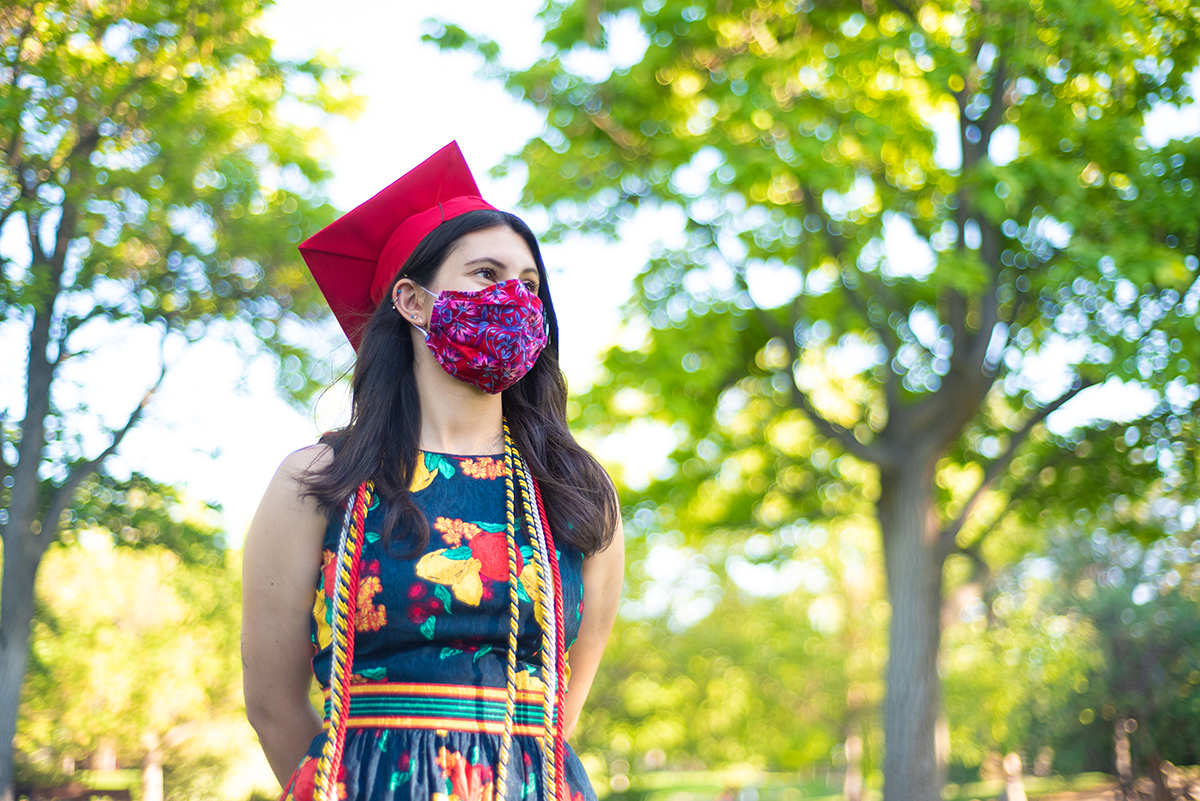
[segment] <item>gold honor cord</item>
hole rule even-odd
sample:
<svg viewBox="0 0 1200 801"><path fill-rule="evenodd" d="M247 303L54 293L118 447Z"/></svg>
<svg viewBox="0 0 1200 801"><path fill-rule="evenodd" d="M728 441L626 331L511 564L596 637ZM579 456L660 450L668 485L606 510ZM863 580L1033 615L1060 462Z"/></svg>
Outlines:
<svg viewBox="0 0 1200 801"><path fill-rule="evenodd" d="M516 565L515 521L514 500L515 450L506 421L504 427L506 479L506 501L508 572L510 616L509 637L506 671L506 699L504 723L495 786L496 798L502 801L506 798L506 792L513 733L516 693L516 663L519 623L519 603L517 585L519 578Z"/></svg>
<svg viewBox="0 0 1200 801"><path fill-rule="evenodd" d="M341 765L349 704L348 683L352 668L360 557L364 536L366 511L371 501L373 484L368 481L363 483L347 502L347 510L339 540L334 587L334 611L330 684L331 701L329 724L315 779L315 797L321 801L337 801L336 787Z"/></svg>

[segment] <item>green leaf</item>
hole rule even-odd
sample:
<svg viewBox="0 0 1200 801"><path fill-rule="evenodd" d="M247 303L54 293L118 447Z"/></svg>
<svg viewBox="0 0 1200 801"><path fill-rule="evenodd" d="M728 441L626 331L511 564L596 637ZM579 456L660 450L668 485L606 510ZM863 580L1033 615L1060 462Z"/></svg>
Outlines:
<svg viewBox="0 0 1200 801"><path fill-rule="evenodd" d="M449 647L445 647L440 652L440 659L446 659L464 652L460 649L457 649Z"/></svg>
<svg viewBox="0 0 1200 801"><path fill-rule="evenodd" d="M432 640L435 634L436 620L436 616L430 616L425 622L420 625L419 630L422 635L427 639Z"/></svg>
<svg viewBox="0 0 1200 801"><path fill-rule="evenodd" d="M434 589L435 596L443 602L444 609L448 614L452 613L451 608L452 595L450 591L445 585L437 584Z"/></svg>
<svg viewBox="0 0 1200 801"><path fill-rule="evenodd" d="M470 546L465 545L450 549L445 550L443 554L447 559L463 561L472 558L472 552Z"/></svg>
<svg viewBox="0 0 1200 801"><path fill-rule="evenodd" d="M507 530L507 523L495 523L484 521L470 521L475 525L482 529L482 530L494 533L497 532L503 532Z"/></svg>
<svg viewBox="0 0 1200 801"><path fill-rule="evenodd" d="M937 264L930 278L932 286L948 286L966 297L975 297L987 289L989 281L989 270L979 257L977 251L952 249L937 254Z"/></svg>
<svg viewBox="0 0 1200 801"><path fill-rule="evenodd" d="M426 452L425 458L426 467L431 471L437 470L444 478L450 478L455 474L455 470L449 459L439 454Z"/></svg>

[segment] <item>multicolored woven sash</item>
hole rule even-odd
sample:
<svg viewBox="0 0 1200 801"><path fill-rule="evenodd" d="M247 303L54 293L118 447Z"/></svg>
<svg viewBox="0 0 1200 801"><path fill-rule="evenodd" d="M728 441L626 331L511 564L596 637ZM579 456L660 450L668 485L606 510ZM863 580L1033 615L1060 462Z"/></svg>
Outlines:
<svg viewBox="0 0 1200 801"><path fill-rule="evenodd" d="M506 500L509 601L509 629L505 689L493 688L387 683L350 684L353 665L358 590L366 512L373 496L373 483L365 481L348 500L336 557L331 673L325 711L329 733L317 767L314 798L318 801L335 801L347 729L377 727L452 729L500 734L501 744L496 774L495 799L505 799L513 736L536 736L543 747L544 788L554 788L547 801L569 801L564 769L566 668L561 579L556 552L537 483L514 445L505 421ZM537 576L542 612L542 656L543 672L544 692L517 691L516 653L519 624L516 525L517 486Z"/></svg>
<svg viewBox="0 0 1200 801"><path fill-rule="evenodd" d="M346 718L347 728L396 728L461 731L494 734L503 734L507 688L490 688L471 685L456 685L386 682L353 683L349 688L350 704ZM513 734L521 736L543 737L545 729L543 692L519 689L516 696ZM332 708L332 701L327 692L325 708L327 717Z"/></svg>

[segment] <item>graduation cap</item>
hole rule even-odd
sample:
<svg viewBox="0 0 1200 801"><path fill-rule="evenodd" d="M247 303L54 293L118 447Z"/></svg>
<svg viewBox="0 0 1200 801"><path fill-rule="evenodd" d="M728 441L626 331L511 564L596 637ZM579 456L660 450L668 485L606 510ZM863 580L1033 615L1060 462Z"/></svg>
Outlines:
<svg viewBox="0 0 1200 801"><path fill-rule="evenodd" d="M298 248L353 348L358 349L362 326L387 294L396 275L421 240L443 222L471 211L494 208L482 198L457 142L451 142L380 192L306 240Z"/></svg>

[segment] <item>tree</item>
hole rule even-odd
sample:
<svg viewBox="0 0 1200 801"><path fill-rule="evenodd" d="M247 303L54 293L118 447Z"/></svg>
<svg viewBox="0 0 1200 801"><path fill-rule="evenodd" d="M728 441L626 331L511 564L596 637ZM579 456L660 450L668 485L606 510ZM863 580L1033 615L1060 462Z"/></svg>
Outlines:
<svg viewBox="0 0 1200 801"><path fill-rule="evenodd" d="M674 472L644 495L688 536L730 543L801 517L813 519L845 493L859 493L874 503L892 612L886 694L884 790L889 800L926 801L939 797L938 729L940 620L946 584L976 583L1013 552L1006 521L1037 514L1033 499L1057 508L1114 499L1136 481L1147 491L1194 475L1194 443L1179 434L1195 412L1197 227L1200 141L1150 146L1140 133L1155 104L1192 101L1185 75L1196 65L1199 21L1189 3L1128 3L1102 0L650 0L605 3L551 0L543 12L545 52L527 69L505 69L494 44L444 24L428 35L446 47L474 48L513 92L544 110L547 126L506 167L527 169L523 203L546 211L551 236L579 229L618 237L622 222L646 205L681 215L686 241L658 253L637 279L627 318L645 342L609 352L603 378L580 420L601 429L654 419L677 432ZM1104 425L1052 436L1046 418L1105 379L1151 389L1155 407L1138 423L1144 460L1111 459ZM1047 380L1034 369L1051 359L1062 367Z"/></svg>
<svg viewBox="0 0 1200 801"><path fill-rule="evenodd" d="M194 775L197 761L226 761L254 743L241 700L238 650L239 587L236 561L220 547L217 510L139 477L116 489L93 485L88 499L76 505L39 571L38 607L17 735L18 749L31 776L61 773L63 764L80 764L107 750L126 767L142 766L149 798L163 799L163 768L168 768L167 796L183 776L169 769L191 761ZM175 797L200 798L194 785Z"/></svg>
<svg viewBox="0 0 1200 801"><path fill-rule="evenodd" d="M315 188L325 176L320 133L293 123L283 113L287 103L333 113L352 110L347 73L323 56L301 64L274 59L270 41L256 30L262 0L150 1L46 1L0 7L0 230L26 245L27 255L7 249L0 274L0 307L6 340L26 343L24 408L4 408L0 437L4 569L0 600L0 798L11 798L12 741L27 653L37 568L84 484L104 472L105 463L144 414L162 374L140 403L115 425L88 412L102 385L66 392L69 383L83 381L104 329L116 341L136 331L155 332L163 343L194 341L228 320L255 336L288 367L283 382L299 395L324 377L319 365L302 365L297 326L320 313L320 304L293 246L332 215Z"/></svg>
<svg viewBox="0 0 1200 801"><path fill-rule="evenodd" d="M1055 527L1048 559L1024 562L1005 582L1008 596L1030 598L1048 616L1068 617L1080 621L1071 637L1096 655L1079 681L1063 682L1044 675L1040 694L1062 693L1063 684L1075 686L1055 705L1031 704L1030 745L1047 744L1074 768L1112 770L1129 793L1135 769L1153 780L1156 799L1172 799L1169 763L1194 765L1200 757L1200 636L1200 578L1194 510L1189 513L1193 526L1188 530L1173 526L1169 515L1164 537L1148 543L1107 525L1112 511L1100 506L1095 517L1083 517ZM1161 514L1149 514L1145 522L1152 526ZM1045 648L1035 663L1047 663Z"/></svg>
<svg viewBox="0 0 1200 801"><path fill-rule="evenodd" d="M686 769L753 765L757 769L793 771L814 765L827 766L846 751L848 773L861 779L862 764L853 762L855 737L860 747L877 728L878 671L886 613L879 593L872 591L881 567L876 545L853 520L841 520L827 532L822 526L801 532L799 542L785 534L797 564L772 580L770 561L748 570L745 561L735 558L723 580L707 571L703 581L694 581L684 569L671 576L646 576L644 568L671 571L678 554L663 531L654 535L653 555L632 566L626 615L619 619L574 739L577 751L603 755L609 762L655 766L654 752L661 754L656 766ZM654 599L666 595L682 601L688 584L704 586L701 598L721 584L726 592L701 622L688 625L683 608L660 614ZM761 534L754 546L761 556L779 545ZM791 590L770 596L768 582L783 578ZM730 572L758 595L752 595L728 577ZM699 553L678 561L703 564Z"/></svg>

